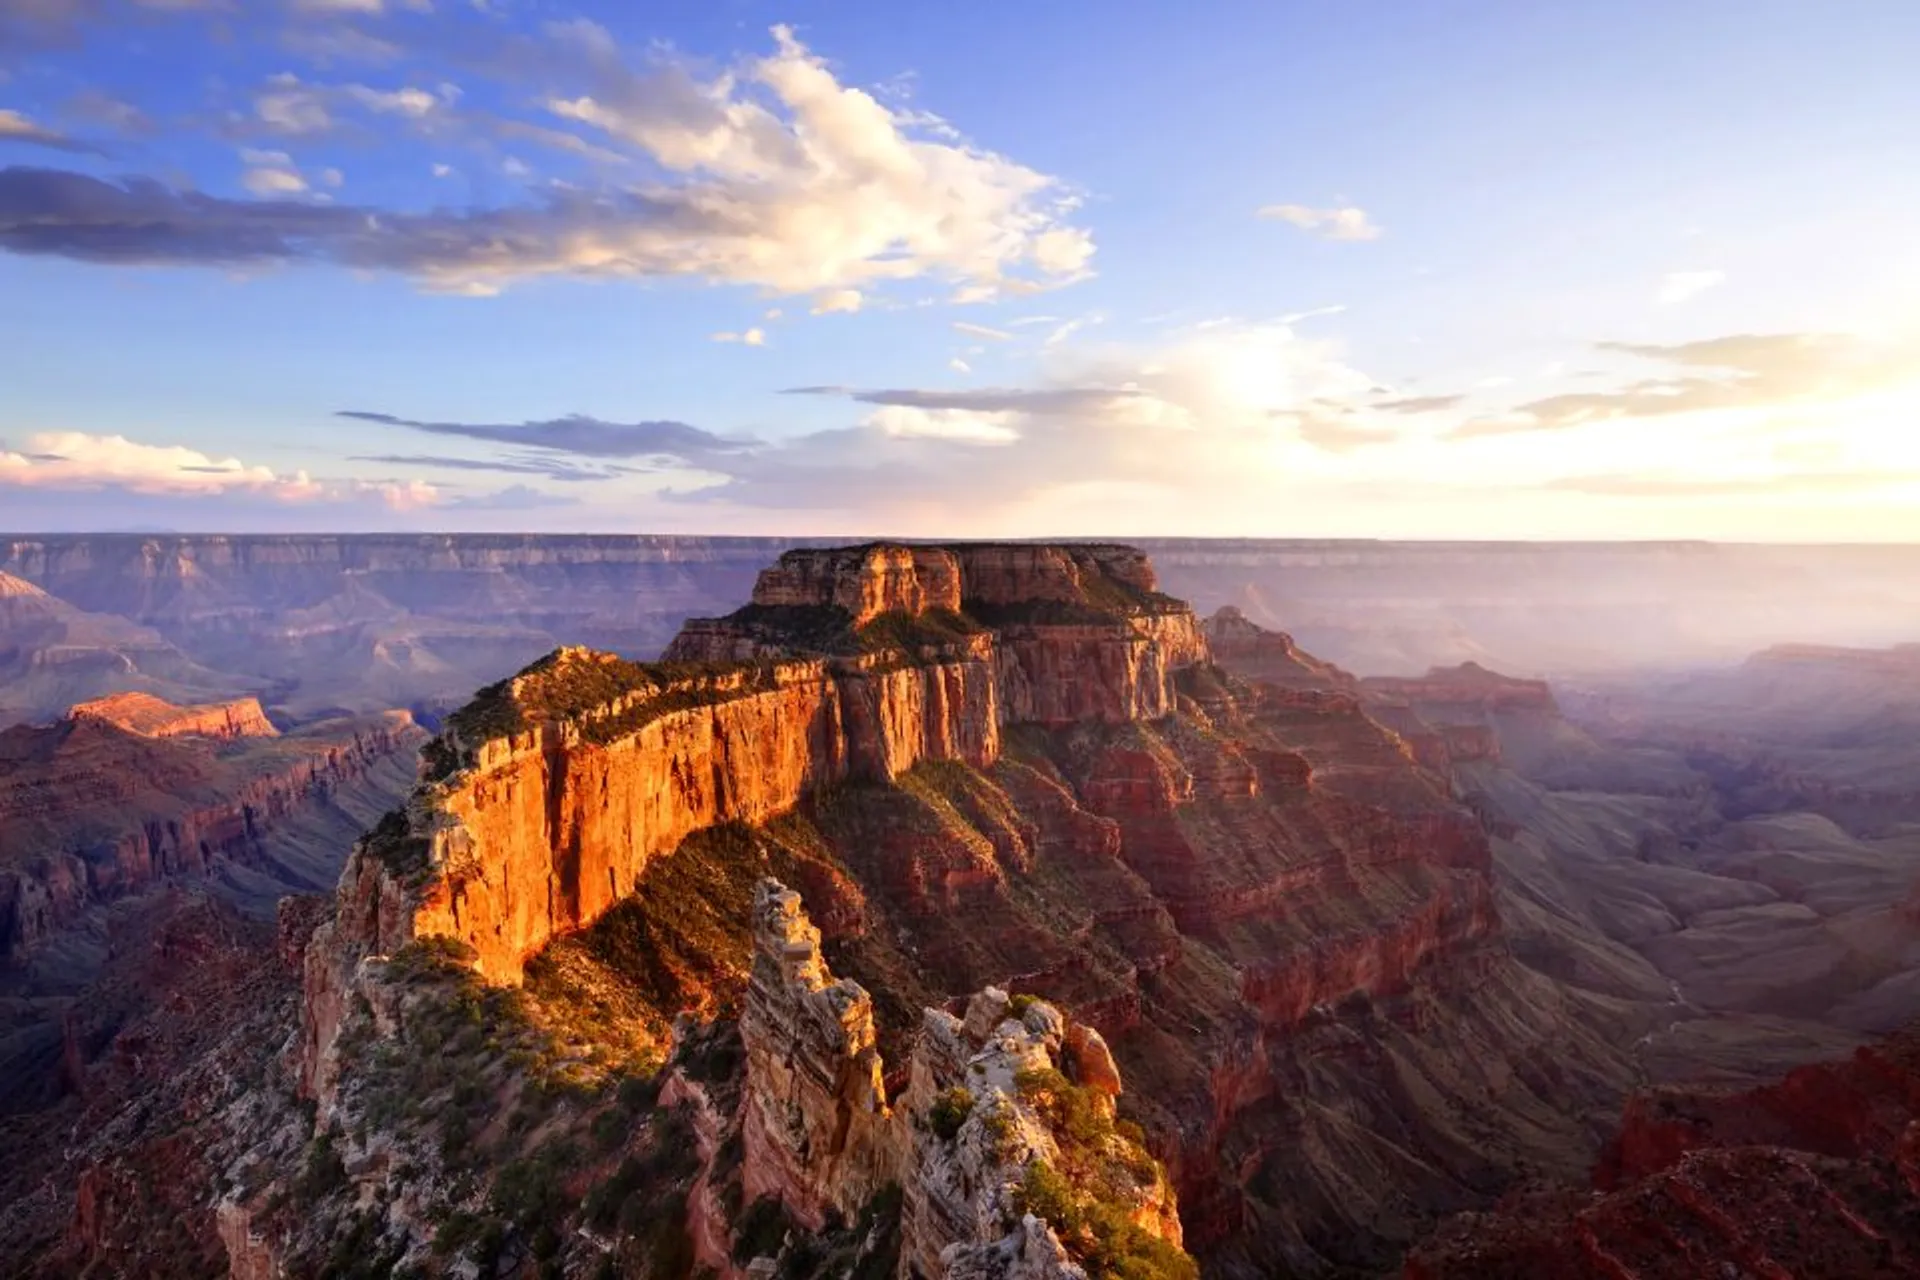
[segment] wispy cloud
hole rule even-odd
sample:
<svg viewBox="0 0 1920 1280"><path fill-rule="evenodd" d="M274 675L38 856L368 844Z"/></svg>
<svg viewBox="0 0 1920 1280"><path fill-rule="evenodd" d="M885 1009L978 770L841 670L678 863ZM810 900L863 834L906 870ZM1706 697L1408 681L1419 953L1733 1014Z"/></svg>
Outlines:
<svg viewBox="0 0 1920 1280"><path fill-rule="evenodd" d="M954 321L951 326L955 331L976 337L1003 342L1012 340L1014 335L1007 331L967 321Z"/></svg>
<svg viewBox="0 0 1920 1280"><path fill-rule="evenodd" d="M1682 371L1661 377L1639 378L1610 391L1562 393L1523 403L1504 413L1469 419L1452 432L1457 439L1480 438L1566 428L1597 421L1656 417L1686 413L1842 399L1920 375L1920 363L1914 352L1883 347L1841 334L1741 334L1666 346L1615 342L1596 343L1596 349L1658 362Z"/></svg>
<svg viewBox="0 0 1920 1280"><path fill-rule="evenodd" d="M730 331L717 332L710 335L712 341L723 343L736 343L748 346L758 347L765 345L765 332L757 327L738 332Z"/></svg>
<svg viewBox="0 0 1920 1280"><path fill-rule="evenodd" d="M12 143L76 153L102 154L101 148L40 125L22 113L9 109L0 109L0 145Z"/></svg>
<svg viewBox="0 0 1920 1280"><path fill-rule="evenodd" d="M618 423L581 415L512 424L485 424L419 421L376 412L351 410L337 412L339 417L442 436L456 437L604 459L665 458L695 464L745 452L755 447L757 441L719 435L679 422L664 420Z"/></svg>
<svg viewBox="0 0 1920 1280"><path fill-rule="evenodd" d="M1284 222L1328 240L1357 242L1378 239L1384 230L1372 221L1366 210L1355 206L1318 208L1295 204L1276 204L1259 208L1257 216Z"/></svg>

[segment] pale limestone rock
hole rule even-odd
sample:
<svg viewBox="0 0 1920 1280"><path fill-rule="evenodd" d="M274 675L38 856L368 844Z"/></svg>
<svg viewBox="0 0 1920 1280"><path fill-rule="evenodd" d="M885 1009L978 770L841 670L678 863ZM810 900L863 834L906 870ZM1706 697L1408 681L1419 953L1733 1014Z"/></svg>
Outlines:
<svg viewBox="0 0 1920 1280"><path fill-rule="evenodd" d="M818 1231L832 1209L850 1221L878 1190L899 1179L905 1146L885 1097L870 997L856 982L834 981L819 951L819 932L804 915L798 895L770 879L757 887L753 912L754 965L740 1029L747 1056L747 1085L742 1122L746 1157L743 1171L748 1199L776 1196L802 1226Z"/></svg>

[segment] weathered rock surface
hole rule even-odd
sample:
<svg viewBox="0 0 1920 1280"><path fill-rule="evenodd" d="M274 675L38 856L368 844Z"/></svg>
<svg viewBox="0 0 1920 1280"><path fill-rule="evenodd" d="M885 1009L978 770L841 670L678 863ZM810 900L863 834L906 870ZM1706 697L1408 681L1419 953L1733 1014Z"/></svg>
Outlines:
<svg viewBox="0 0 1920 1280"><path fill-rule="evenodd" d="M1120 1075L1096 1030L1066 1020L1054 1006L1028 998L1016 1013L1006 993L992 987L973 996L963 1017L927 1008L913 1045L908 1085L895 1107L886 1102L870 997L858 983L832 979L797 894L767 879L754 897L754 971L740 1028L746 1056L743 1092L744 1184L749 1197L773 1196L802 1227L818 1232L834 1211L848 1221L892 1183L905 1193L899 1226L900 1276L984 1280L1075 1280L1086 1275L1054 1228L1030 1212L1026 1185L1033 1167L1074 1170L1082 1184L1101 1174L1095 1194L1118 1202L1117 1213L1177 1259L1182 1233L1173 1193L1161 1170L1136 1143L1111 1129L1113 1100L1121 1093ZM1087 1090L1078 1129L1053 1126L1040 1109L1062 1088ZM1060 1184L1083 1192L1069 1176Z"/></svg>
<svg viewBox="0 0 1920 1280"><path fill-rule="evenodd" d="M270 723L257 699L247 698L225 702L178 706L147 694L124 693L75 704L67 713L73 718L101 720L145 737L195 736L216 739L277 736L279 731Z"/></svg>
<svg viewBox="0 0 1920 1280"><path fill-rule="evenodd" d="M52 718L82 700L130 690L184 701L240 692L255 685L201 667L154 631L112 614L87 613L23 579L0 571L0 728L13 721Z"/></svg>
<svg viewBox="0 0 1920 1280"><path fill-rule="evenodd" d="M769 879L758 886L754 906L754 967L740 1028L746 1056L744 1185L750 1198L773 1195L809 1230L820 1231L831 1209L850 1219L887 1184L901 1182L903 1145L886 1098L870 997L856 982L833 980L820 953L820 934L804 914L798 894Z"/></svg>

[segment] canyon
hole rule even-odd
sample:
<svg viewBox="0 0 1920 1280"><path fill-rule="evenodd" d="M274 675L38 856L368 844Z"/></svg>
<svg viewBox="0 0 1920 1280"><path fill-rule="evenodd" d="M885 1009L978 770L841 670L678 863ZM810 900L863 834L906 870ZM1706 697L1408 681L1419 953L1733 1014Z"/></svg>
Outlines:
<svg viewBox="0 0 1920 1280"><path fill-rule="evenodd" d="M580 645L644 661L657 657L687 617L724 612L746 597L759 570L786 550L825 540L672 536L335 535L0 535L0 572L77 614L141 632L139 638L103 636L52 650L67 674L25 703L26 717L60 714L71 702L140 685L113 674L164 646L201 673L221 672L207 693L149 687L173 702L252 693L292 716L401 707L435 716L560 645ZM1920 551L1901 546L1811 547L1665 543L1466 543L1162 538L1137 540L1169 590L1205 614L1234 605L1256 624L1290 633L1308 650L1353 672L1401 676L1473 659L1493 669L1538 676L1730 663L1780 641L1873 647L1908 641L1920 604ZM0 664L13 646L0 597Z"/></svg>
<svg viewBox="0 0 1920 1280"><path fill-rule="evenodd" d="M0 1253L36 1276L152 1264L150 1179L164 1176L182 1275L524 1274L973 1276L1264 1275L1540 1275L1566 1240L1692 1229L1607 1206L1705 1202L1743 1222L1729 1187L1823 1185L1844 1208L1857 1185L1819 1160L1880 1158L1892 1119L1835 1146L1819 1117L1894 1114L1803 1064L1852 1052L1920 1008L1910 648L1879 649L1905 596L1898 549L1519 548L1506 553L1386 544L792 544L702 539L146 539L14 540L3 567L103 603L136 594L149 632L196 658L253 649L250 682L178 707L127 691L2 735L43 780L0 792L36 816L59 775L75 813L153 807L139 786L241 797L240 844L210 809L52 841L81 864L36 854L32 902L68 895L17 949L42 980L87 953L60 993L121 992L112 1018L45 1017L23 1065L39 1091L8 1132L48 1152L0 1215ZM1566 566L1604 566L1594 600L1644 599L1715 573L1725 625L1680 647L1697 659L1780 622L1727 606L1758 574L1823 564L1856 602L1819 644L1761 651L1744 663L1627 674L1596 661L1513 604ZM308 774L291 802L253 793L241 757L287 760L331 739L342 776ZM1726 1117L1783 1096L1804 1119L1749 1133ZM133 1112L163 1117L173 1148L116 1129ZM355 795L338 822L302 818L320 792ZM1899 1039L1850 1070L1891 1081ZM203 1106L151 1098L158 1081L192 1081ZM178 959L149 976L129 973L145 947ZM378 750L339 747L344 728L387 735ZM1767 1148L1716 1183L1730 1146ZM305 860L262 852L298 827ZM64 940L121 932L104 957ZM51 1155L82 1117L99 1135Z"/></svg>
<svg viewBox="0 0 1920 1280"><path fill-rule="evenodd" d="M1213 665L1203 628L1185 604L1162 595L1143 555L1117 547L885 546L786 554L735 615L691 622L656 669L577 649L557 653L448 718L416 796L349 858L334 915L308 947L301 1075L325 1125L355 1086L342 1053L378 959L428 944L451 948L484 984L538 987L551 949L621 921L630 896L648 911L701 831L742 830L743 860L803 886L837 970L873 993L874 1053L910 1058L918 1011L996 984L1054 1003L1099 1032L1132 1089L1128 1106L1177 1188L1186 1240L1221 1275L1383 1264L1436 1208L1471 1206L1523 1166L1578 1172L1592 1156L1594 1116L1618 1101L1634 1074L1623 1046L1653 1025L1649 1011L1602 1000L1514 964L1500 931L1487 837L1477 817L1349 692L1247 685ZM709 922L708 951L744 953L739 919ZM723 1009L744 965L738 962L698 996ZM822 1211L797 1194L789 1208L817 1223ZM1408 1104L1409 1076L1428 1102Z"/></svg>

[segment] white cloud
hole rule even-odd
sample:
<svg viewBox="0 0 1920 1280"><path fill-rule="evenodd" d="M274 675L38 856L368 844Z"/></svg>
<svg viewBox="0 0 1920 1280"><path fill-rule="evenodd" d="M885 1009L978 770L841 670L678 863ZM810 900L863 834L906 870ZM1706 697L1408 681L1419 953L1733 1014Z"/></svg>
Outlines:
<svg viewBox="0 0 1920 1280"><path fill-rule="evenodd" d="M452 175L454 171L450 165L443 163L436 163L431 166L432 176L436 178L446 178Z"/></svg>
<svg viewBox="0 0 1920 1280"><path fill-rule="evenodd" d="M432 92L412 87L389 91L376 90L364 85L353 84L345 87L343 91L347 97L367 109L378 113L403 115L417 119L427 116L442 106L442 100Z"/></svg>
<svg viewBox="0 0 1920 1280"><path fill-rule="evenodd" d="M951 326L955 331L973 336L1002 342L1012 340L1014 335L1006 331L966 321L954 321Z"/></svg>
<svg viewBox="0 0 1920 1280"><path fill-rule="evenodd" d="M300 12L320 14L351 14L376 15L385 12L384 0L293 0L293 7Z"/></svg>
<svg viewBox="0 0 1920 1280"><path fill-rule="evenodd" d="M860 310L864 301L862 293L856 289L839 289L825 292L816 296L811 309L811 315L822 315L838 313L854 313Z"/></svg>
<svg viewBox="0 0 1920 1280"><path fill-rule="evenodd" d="M1190 506L1197 493L1226 509L1269 510L1276 486L1306 483L1361 451L1429 428L1373 406L1375 380L1346 365L1331 344L1303 340L1282 325L1241 325L1188 335L1174 344L1145 349L1060 347L1041 350L1039 377L1025 386L879 390L811 389L811 394L847 397L862 412L851 424L714 460L708 470L724 479L717 485L679 498L787 511L823 511L925 529L963 520L973 529L1006 529L1005 513L1022 511L1046 520L1064 495L1097 491L1126 496L1101 518L1131 522L1154 504ZM972 371L957 357L948 366L955 373Z"/></svg>
<svg viewBox="0 0 1920 1280"><path fill-rule="evenodd" d="M778 307L766 309L763 315L763 319L770 322L780 320L784 313L782 309Z"/></svg>
<svg viewBox="0 0 1920 1280"><path fill-rule="evenodd" d="M57 489L86 489L112 485L143 493L222 493L240 489L294 501L318 497L323 489L300 471L284 477L263 466L250 466L233 457L218 458L186 447L144 444L119 435L101 436L75 432L45 432L29 436L22 452L0 449L0 484Z"/></svg>
<svg viewBox="0 0 1920 1280"><path fill-rule="evenodd" d="M711 340L724 343L737 343L749 346L763 346L765 342L765 332L757 327L747 329L742 332L718 332L711 335Z"/></svg>
<svg viewBox="0 0 1920 1280"><path fill-rule="evenodd" d="M279 504L372 503L395 513L439 506L445 495L433 484L416 480L315 480L303 470L283 473L230 456L222 457L184 446L147 444L120 436L57 431L32 434L18 453L0 446L0 486L54 492L110 491L141 496L252 498Z"/></svg>
<svg viewBox="0 0 1920 1280"><path fill-rule="evenodd" d="M246 171L241 180L244 187L254 195L269 198L301 194L308 190L308 184L298 172L289 169L275 168L254 168Z"/></svg>
<svg viewBox="0 0 1920 1280"><path fill-rule="evenodd" d="M305 134L322 132L331 128L333 123L324 92L303 83L298 77L286 72L269 78L267 88L254 98L255 114L262 124L275 131L288 134Z"/></svg>
<svg viewBox="0 0 1920 1280"><path fill-rule="evenodd" d="M549 30L596 70L591 94L552 94L545 103L553 115L600 131L684 179L680 190L693 206L727 208L727 235L672 249L672 256L692 259L677 269L755 283L784 292L822 292L930 275L949 278L978 298L1065 282L1085 275L1094 249L1089 234L1062 221L1072 206L1055 180L1006 158L925 129L922 117L893 110L865 91L845 85L785 27L774 27L775 52L706 81L676 62L639 75L620 63L616 44L602 27L580 19ZM662 252L648 244L642 257Z"/></svg>
<svg viewBox="0 0 1920 1280"><path fill-rule="evenodd" d="M320 171L320 178L324 185L336 189L344 185L344 175L341 169L330 167Z"/></svg>
<svg viewBox="0 0 1920 1280"><path fill-rule="evenodd" d="M1369 241L1379 238L1384 230L1372 222L1366 210L1353 206L1316 208L1295 204L1280 204L1262 207L1257 216L1283 221L1326 239L1340 241Z"/></svg>
<svg viewBox="0 0 1920 1280"><path fill-rule="evenodd" d="M889 405L881 407L864 419L862 426L890 437L939 439L990 444L1007 444L1019 439L1014 424L1018 416L1007 411L985 412L955 408L927 409L911 406Z"/></svg>
<svg viewBox="0 0 1920 1280"><path fill-rule="evenodd" d="M949 359L948 366L952 371L964 374L970 374L972 370L971 366L963 359L957 356Z"/></svg>
<svg viewBox="0 0 1920 1280"><path fill-rule="evenodd" d="M1656 305L1668 306L1681 304L1718 285L1724 281L1725 273L1718 270L1672 271L1663 277L1654 299Z"/></svg>

